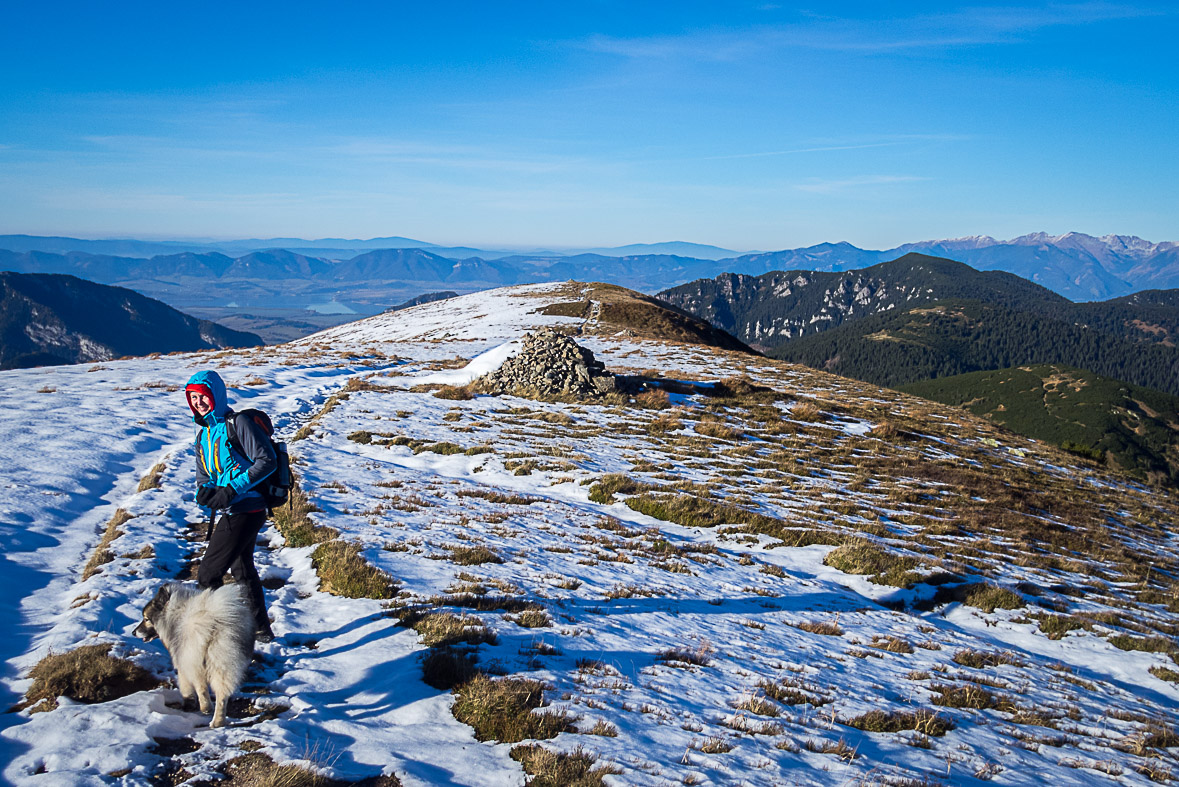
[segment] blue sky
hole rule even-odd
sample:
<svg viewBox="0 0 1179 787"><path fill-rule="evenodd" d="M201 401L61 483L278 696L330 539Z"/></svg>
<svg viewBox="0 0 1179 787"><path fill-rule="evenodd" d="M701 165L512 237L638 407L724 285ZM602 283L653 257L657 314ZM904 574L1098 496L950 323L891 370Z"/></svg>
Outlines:
<svg viewBox="0 0 1179 787"><path fill-rule="evenodd" d="M578 3L14 3L0 32L0 232L98 237L410 237L448 245L568 246L687 240L741 250L789 248L832 240L881 249L912 241L977 234L1008 238L1031 231L1135 234L1153 240L1179 240L1179 60L1174 56L1179 16L1170 3L1076 3L989 5L840 3L602 2Z"/></svg>

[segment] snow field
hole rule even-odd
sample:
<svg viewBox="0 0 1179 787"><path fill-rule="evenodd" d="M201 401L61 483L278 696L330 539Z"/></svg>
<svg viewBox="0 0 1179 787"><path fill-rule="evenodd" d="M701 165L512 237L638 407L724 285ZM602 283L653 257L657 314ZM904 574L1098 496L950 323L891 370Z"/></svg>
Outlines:
<svg viewBox="0 0 1179 787"><path fill-rule="evenodd" d="M725 405L700 394L675 394L668 410L485 397L445 401L409 386L464 383L505 355L526 327L571 321L533 313L570 285L540 285L458 298L350 324L287 346L246 353L114 362L92 373L81 367L4 373L0 395L15 417L0 424L3 528L9 540L3 613L17 635L5 645L5 687L14 703L27 688L26 670L49 650L106 640L162 677L172 674L163 649L130 637L146 599L194 555L182 531L198 518L192 495L191 429L177 391L192 370L218 364L241 405L267 408L288 438L315 416L310 436L291 443L303 488L320 510L311 517L363 545L365 558L394 577L402 594L391 603L324 594L306 548L290 548L270 529L257 554L279 640L260 649L233 726L210 731L205 717L175 709L176 689L159 689L104 703L6 715L0 727L5 779L16 784L105 784L116 771L125 784L146 784L165 767L208 778L248 743L280 762L305 761L342 780L394 772L404 785L521 785L526 780L508 745L480 741L451 715L452 695L422 683L420 661L428 649L395 616L407 606L472 615L497 636L477 649L478 665L491 673L543 679L550 708L576 715L575 729L542 744L568 752L580 747L621 769L609 785L1095 783L1143 784L1172 768L1173 750L1151 743L1150 732L1173 722L1179 690L1147 671L1171 663L1164 654L1120 650L1102 635L1127 630L1114 620L1052 641L1037 629L1038 606L988 612L954 602L923 613L911 605L937 591L926 583L902 590L823 564L831 545L789 546L766 532L678 525L640 513L623 501L593 502L588 483L612 474L775 518L797 532L857 533L907 548L935 524L951 525L981 494L923 481L912 467L951 460L1001 473L1025 471L1051 485L1072 484L1125 504L1125 520L1173 510L1144 491L974 425L942 424L926 413L906 417L904 400L870 386L757 359L621 337L579 338L612 369L657 370L669 379L714 381L743 373L788 395L773 402ZM1146 624L1174 625L1174 615L1155 605L1133 605L1134 583L1014 559L1023 544L997 532L980 540L963 572L1008 587L1035 582L1043 604L1068 602L1070 613L1109 614L1114 600ZM876 709L894 713L928 710L957 725L943 737L862 731L846 723ZM118 557L153 546L153 558L119 557L82 583L80 569L116 507L134 514L112 547ZM553 625L529 628L501 610L474 611L467 604L477 594L542 605ZM1012 704L988 708L936 706L937 687L982 689ZM1142 553L1173 553L1174 539L1121 523L1110 531ZM172 756L151 753L155 738L191 738L197 749ZM918 436L890 442L872 436L876 425L895 419ZM139 479L160 460L166 465L160 489L135 492ZM504 561L469 565L461 553L478 546ZM361 381L327 413L320 406L352 377ZM914 548L907 551L925 572L941 558ZM1005 654L1009 662L977 667L980 655ZM1069 584L1089 588L1081 598L1051 589ZM946 551L975 545L938 535ZM897 474L884 478L861 468L879 466Z"/></svg>

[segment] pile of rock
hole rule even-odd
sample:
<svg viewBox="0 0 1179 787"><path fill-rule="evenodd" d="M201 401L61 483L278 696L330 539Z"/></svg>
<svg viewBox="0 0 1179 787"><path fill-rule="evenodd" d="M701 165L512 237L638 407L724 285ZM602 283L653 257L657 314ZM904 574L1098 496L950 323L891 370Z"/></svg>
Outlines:
<svg viewBox="0 0 1179 787"><path fill-rule="evenodd" d="M507 394L532 397L585 398L607 393L615 390L615 379L593 355L591 351L580 346L572 339L550 328L543 328L524 337L520 351L508 359L497 369L475 380L473 385L477 390L492 394Z"/></svg>

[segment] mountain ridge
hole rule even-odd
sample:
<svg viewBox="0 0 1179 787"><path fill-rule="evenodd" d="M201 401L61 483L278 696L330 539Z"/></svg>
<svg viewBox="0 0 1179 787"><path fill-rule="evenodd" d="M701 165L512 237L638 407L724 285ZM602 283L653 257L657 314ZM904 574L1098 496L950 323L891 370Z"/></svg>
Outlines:
<svg viewBox="0 0 1179 787"><path fill-rule="evenodd" d="M257 336L186 315L165 304L124 288L110 287L63 274L20 274L0 271L0 369L100 361L125 356L219 348L251 346L262 342Z"/></svg>
<svg viewBox="0 0 1179 787"><path fill-rule="evenodd" d="M404 238L357 240L352 248L333 248L328 245L343 239L274 239L202 243L127 241L99 241L14 235L0 236L0 248L19 253L36 250L53 253L85 252L119 256L173 254L181 251L233 253L242 256L254 251L274 250L272 241L290 241L281 245L306 256L328 253L335 259L348 259L382 248L420 248L451 260L509 260L527 264L528 272L547 269L562 259L646 258L647 277L615 282L625 286L657 290L695 278L710 277L725 272L759 275L782 267L830 271L864 268L915 251L936 256L949 256L978 269L1006 271L1048 286L1073 300L1104 299L1128 294L1134 290L1179 287L1179 244L1172 241L1152 242L1133 236L1111 234L1099 237L1072 232L1056 235L1036 232L1003 241L986 236L920 241L885 250L864 250L844 241L776 251L726 254L731 250L677 241L606 248L567 249L560 251L491 251L465 247L445 247ZM609 277L583 267L575 278L605 280ZM526 278L501 275L493 284L524 282ZM693 250L701 255L695 258L682 253Z"/></svg>

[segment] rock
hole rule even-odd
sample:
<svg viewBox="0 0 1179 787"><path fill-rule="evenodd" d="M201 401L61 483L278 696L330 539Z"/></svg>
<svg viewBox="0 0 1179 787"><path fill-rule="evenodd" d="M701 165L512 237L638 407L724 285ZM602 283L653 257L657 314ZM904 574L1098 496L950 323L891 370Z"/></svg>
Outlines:
<svg viewBox="0 0 1179 787"><path fill-rule="evenodd" d="M544 328L525 336L520 352L505 361L498 369L475 380L473 384L480 391L492 394L508 394L540 398L551 397L592 398L615 390L615 379L593 355L591 351L580 346L571 338L550 328Z"/></svg>

